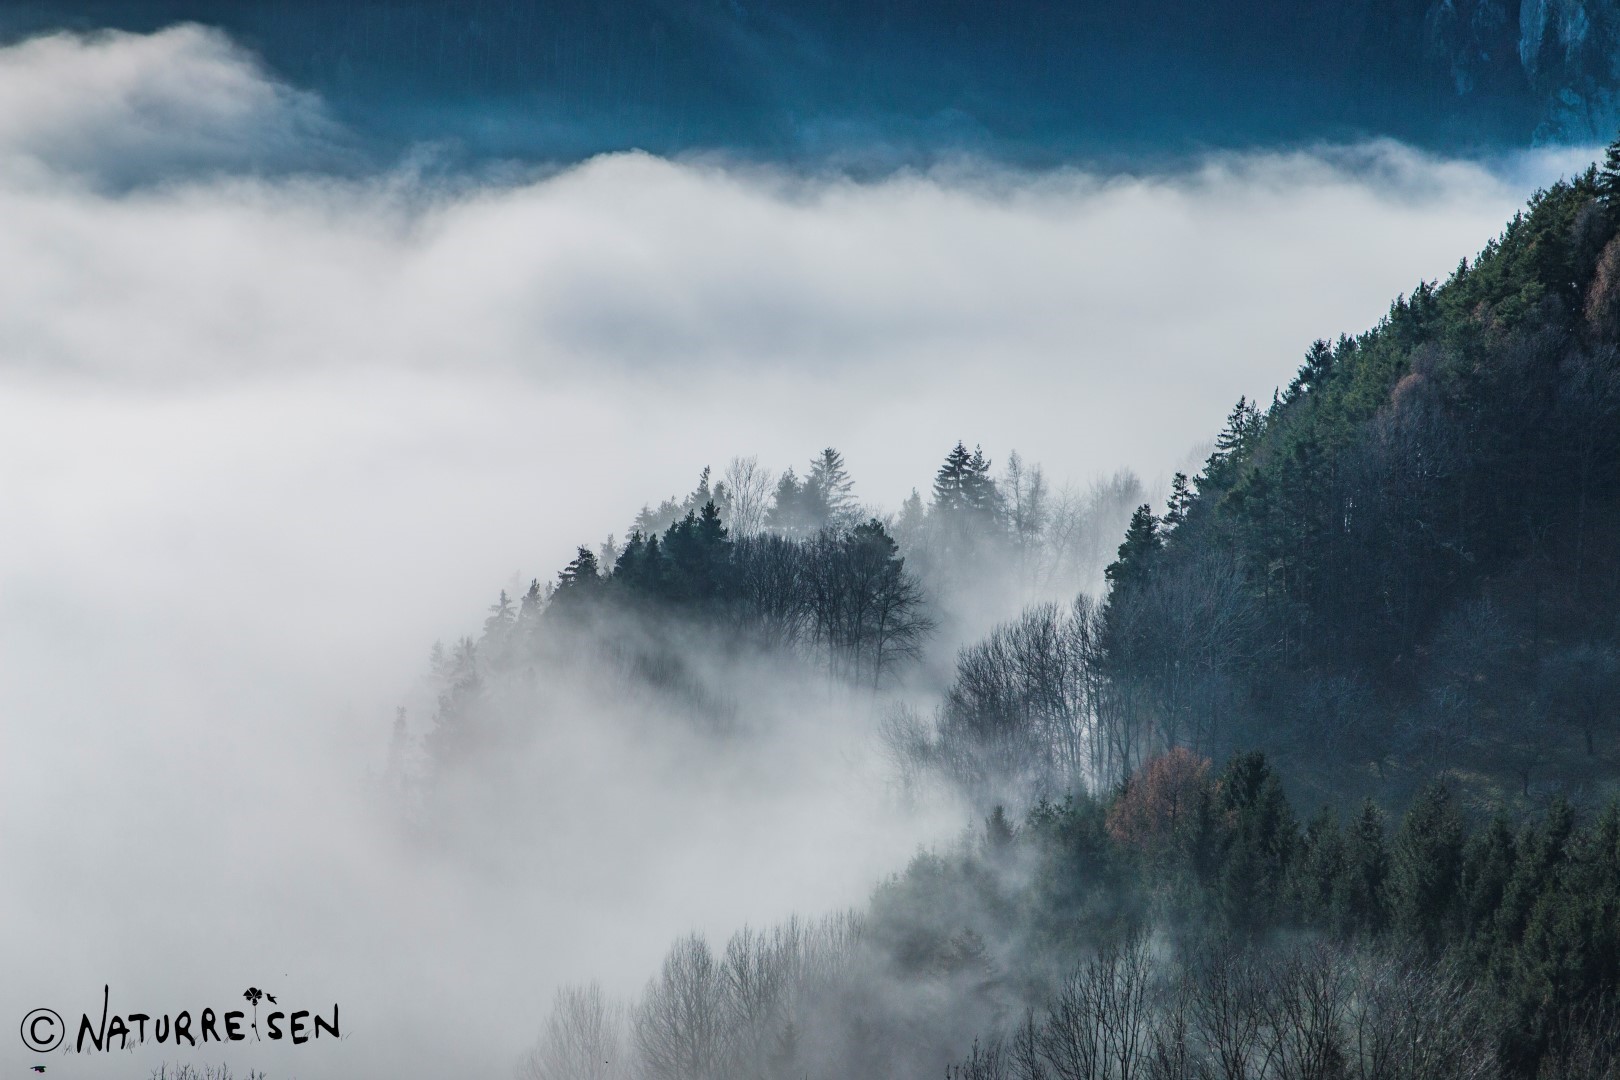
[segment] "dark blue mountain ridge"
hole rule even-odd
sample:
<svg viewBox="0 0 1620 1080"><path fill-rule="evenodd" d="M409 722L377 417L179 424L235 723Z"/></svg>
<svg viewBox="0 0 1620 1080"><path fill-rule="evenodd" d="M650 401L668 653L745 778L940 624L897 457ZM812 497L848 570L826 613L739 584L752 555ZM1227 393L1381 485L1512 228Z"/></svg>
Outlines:
<svg viewBox="0 0 1620 1080"><path fill-rule="evenodd" d="M474 154L564 160L631 146L663 153L715 150L768 159L911 159L967 150L1022 163L1379 135L1447 151L1609 139L1620 122L1620 0L1137 0L1133 3L1048 0L344 0L119 0L35 0L0 8L0 33L11 39L58 28L152 30L184 20L220 27L292 82L318 91L352 129L384 143L448 139Z"/></svg>

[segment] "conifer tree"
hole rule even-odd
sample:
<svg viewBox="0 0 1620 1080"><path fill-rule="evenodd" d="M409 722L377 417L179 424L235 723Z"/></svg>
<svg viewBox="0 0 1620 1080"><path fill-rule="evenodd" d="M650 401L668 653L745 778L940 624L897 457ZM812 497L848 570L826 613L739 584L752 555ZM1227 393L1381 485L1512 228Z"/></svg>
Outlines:
<svg viewBox="0 0 1620 1080"><path fill-rule="evenodd" d="M842 455L835 448L827 447L811 462L807 483L814 485L822 513L822 523L837 526L846 524L854 517L856 510L853 494L853 482L848 475Z"/></svg>
<svg viewBox="0 0 1620 1080"><path fill-rule="evenodd" d="M1517 852L1516 838L1505 814L1497 813L1488 826L1471 838L1465 848L1459 886L1457 925L1469 952L1478 964L1488 962L1493 936L1493 925L1515 871Z"/></svg>
<svg viewBox="0 0 1620 1080"><path fill-rule="evenodd" d="M1298 826L1277 777L1262 753L1253 752L1233 758L1223 771L1218 785L1217 808L1227 827L1215 902L1228 928L1248 936L1271 927L1291 869Z"/></svg>
<svg viewBox="0 0 1620 1080"><path fill-rule="evenodd" d="M903 545L910 549L921 540L926 524L927 512L918 490L914 488L902 504L893 531L895 538Z"/></svg>
<svg viewBox="0 0 1620 1080"><path fill-rule="evenodd" d="M1311 927L1334 924L1336 891L1345 876L1347 863L1344 842L1336 816L1331 807L1325 805L1307 826L1301 838L1290 890L1295 912L1304 924Z"/></svg>
<svg viewBox="0 0 1620 1080"><path fill-rule="evenodd" d="M1335 888L1333 900L1333 920L1341 933L1379 935L1386 929L1388 920L1386 895L1390 861L1387 847L1384 814L1372 800L1367 799L1351 828L1345 832L1343 875Z"/></svg>
<svg viewBox="0 0 1620 1080"><path fill-rule="evenodd" d="M1171 492L1167 505L1167 509L1161 523L1165 531L1172 531L1184 523L1196 497L1186 474L1178 471L1173 475Z"/></svg>
<svg viewBox="0 0 1620 1080"><path fill-rule="evenodd" d="M518 617L520 622L527 623L537 616L541 605L541 588L537 578L531 580L531 585L520 600L519 613Z"/></svg>
<svg viewBox="0 0 1620 1080"><path fill-rule="evenodd" d="M1554 887L1565 860L1567 847L1574 831L1573 810L1565 799L1555 798L1543 823L1526 825L1517 840L1512 874L1503 890L1494 922L1499 949L1511 949L1519 944L1536 906Z"/></svg>
<svg viewBox="0 0 1620 1080"><path fill-rule="evenodd" d="M947 515L957 513L965 509L967 502L966 490L971 482L968 478L972 468L972 456L960 440L949 453L937 473L933 484L932 511L937 514Z"/></svg>
<svg viewBox="0 0 1620 1080"><path fill-rule="evenodd" d="M1595 179L1595 186L1598 196L1606 205L1613 206L1620 195L1620 137L1606 147L1602 165L1598 168Z"/></svg>
<svg viewBox="0 0 1620 1080"><path fill-rule="evenodd" d="M649 576L648 555L648 540L639 529L634 529L616 558L611 575L615 589L633 594L644 593Z"/></svg>
<svg viewBox="0 0 1620 1080"><path fill-rule="evenodd" d="M1105 568L1105 577L1114 588L1135 586L1146 581L1151 572L1154 558L1164 545L1158 527L1159 523L1150 506L1143 503L1132 515L1124 540L1119 547L1117 560Z"/></svg>
<svg viewBox="0 0 1620 1080"><path fill-rule="evenodd" d="M1431 955L1438 954L1457 899L1463 840L1462 825L1448 787L1442 782L1433 782L1422 791L1407 812L1393 846L1390 868L1390 900L1393 929L1399 934Z"/></svg>
<svg viewBox="0 0 1620 1080"><path fill-rule="evenodd" d="M491 606L483 626L480 648L488 663L497 668L504 666L510 657L511 638L517 612L504 588L499 594L497 602Z"/></svg>
<svg viewBox="0 0 1620 1080"><path fill-rule="evenodd" d="M1286 394L1280 401L1286 404L1319 387L1326 381L1333 367L1334 357L1332 348L1327 341L1318 338L1306 353L1305 361L1290 384Z"/></svg>
<svg viewBox="0 0 1620 1080"><path fill-rule="evenodd" d="M551 609L563 613L570 613L578 610L596 597L602 582L597 555L587 547L579 545L575 558L557 575L558 581L551 599Z"/></svg>
<svg viewBox="0 0 1620 1080"><path fill-rule="evenodd" d="M991 523L1000 515L999 492L990 474L991 462L983 453L982 449L976 446L973 454L967 464L967 471L964 477L963 494L966 507L982 522Z"/></svg>
<svg viewBox="0 0 1620 1080"><path fill-rule="evenodd" d="M779 478L770 504L765 514L765 524L768 529L787 536L795 536L804 531L805 516L803 505L803 487L790 466Z"/></svg>

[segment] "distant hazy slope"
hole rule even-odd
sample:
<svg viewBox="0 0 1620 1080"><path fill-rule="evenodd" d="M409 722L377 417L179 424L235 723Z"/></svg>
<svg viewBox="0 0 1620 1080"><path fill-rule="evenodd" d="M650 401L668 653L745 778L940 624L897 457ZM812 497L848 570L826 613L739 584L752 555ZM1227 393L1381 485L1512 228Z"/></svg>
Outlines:
<svg viewBox="0 0 1620 1080"><path fill-rule="evenodd" d="M1436 147L1606 137L1617 120L1620 3L1615 0L1347 0L1142 0L1129 4L1035 0L357 0L341 4L296 0L250 4L225 0L45 0L0 11L0 31L12 37L61 26L148 29L187 19L221 26L252 46L292 80L324 91L347 118L384 137L453 136L476 150L568 157L629 144L661 151L714 147L810 156L848 149L905 155L969 146L1024 160L1234 143L1386 133Z"/></svg>

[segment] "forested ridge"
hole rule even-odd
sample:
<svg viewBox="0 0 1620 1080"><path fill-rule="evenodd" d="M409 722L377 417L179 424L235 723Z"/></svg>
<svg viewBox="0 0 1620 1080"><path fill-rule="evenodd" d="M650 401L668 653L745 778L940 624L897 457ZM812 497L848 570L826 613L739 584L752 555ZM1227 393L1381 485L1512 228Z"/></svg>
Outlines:
<svg viewBox="0 0 1620 1080"><path fill-rule="evenodd" d="M515 723L499 689L544 666L591 656L593 676L682 707L668 715L724 731L732 677L696 657L774 658L869 699L898 780L955 790L984 822L951 849L920 855L859 913L738 934L723 951L683 938L636 1003L617 1005L594 986L564 990L526 1069L535 1078L951 1075L956 1077L1620 1077L1620 446L1620 143L1602 165L1538 193L1505 231L1443 282L1423 282L1368 332L1312 344L1296 376L1267 402L1239 399L1197 475L1177 475L1161 511L1125 473L1081 491L1051 491L1042 470L1011 455L999 476L984 452L956 444L929 486L893 513L859 505L841 454L824 449L804 475L772 476L749 458L635 518L626 541L581 548L553 582L496 602L481 637L435 653L439 706L426 740L430 775L476 766L492 727Z"/></svg>
<svg viewBox="0 0 1620 1080"><path fill-rule="evenodd" d="M1386 779L1390 770L1462 770L1528 797L1536 783L1606 786L1612 777L1620 683L1620 516L1620 263L1613 172L1595 170L1538 194L1498 238L1441 284L1423 283L1368 333L1313 345L1295 379L1264 408L1240 400L1200 475L1177 479L1163 515L1139 508L1110 574L1110 645L1118 683L1146 696L1162 741L1223 756L1259 744L1320 775L1325 760Z"/></svg>

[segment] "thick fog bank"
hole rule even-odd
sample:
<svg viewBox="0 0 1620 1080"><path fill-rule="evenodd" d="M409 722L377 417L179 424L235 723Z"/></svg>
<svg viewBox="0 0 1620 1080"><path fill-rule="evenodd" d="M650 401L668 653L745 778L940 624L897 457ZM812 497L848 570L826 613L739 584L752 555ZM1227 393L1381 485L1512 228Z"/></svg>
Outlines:
<svg viewBox="0 0 1620 1080"><path fill-rule="evenodd" d="M531 1041L556 983L600 974L633 991L674 936L859 904L876 877L960 822L948 807L899 808L873 758L866 707L757 673L738 704L762 734L726 747L570 690L546 713L532 783L480 843L447 851L415 839L377 787L396 705L420 735L431 705L419 685L429 643L475 631L499 588L553 574L580 544L622 531L640 505L690 488L699 467L750 453L779 470L830 444L842 449L862 499L892 510L959 438L1001 460L1010 448L1077 482L1125 463L1162 482L1242 393L1269 396L1313 338L1369 326L1396 292L1447 272L1566 160L1536 155L1489 168L1428 158L1392 144L1212 160L1173 178L1024 174L973 166L864 184L622 154L537 180L431 182L409 169L354 180L320 172L336 138L317 101L273 82L222 37L184 29L150 37L72 38L0 49L0 830L6 869L0 876L0 1019L48 1005L75 1023L111 984L115 1011L229 1009L252 984L316 1010L342 1005L343 1042L180 1054L302 1077L500 1074ZM52 1070L120 1077L168 1055L49 1059ZM0 1054L9 1070L35 1063L13 1040Z"/></svg>

